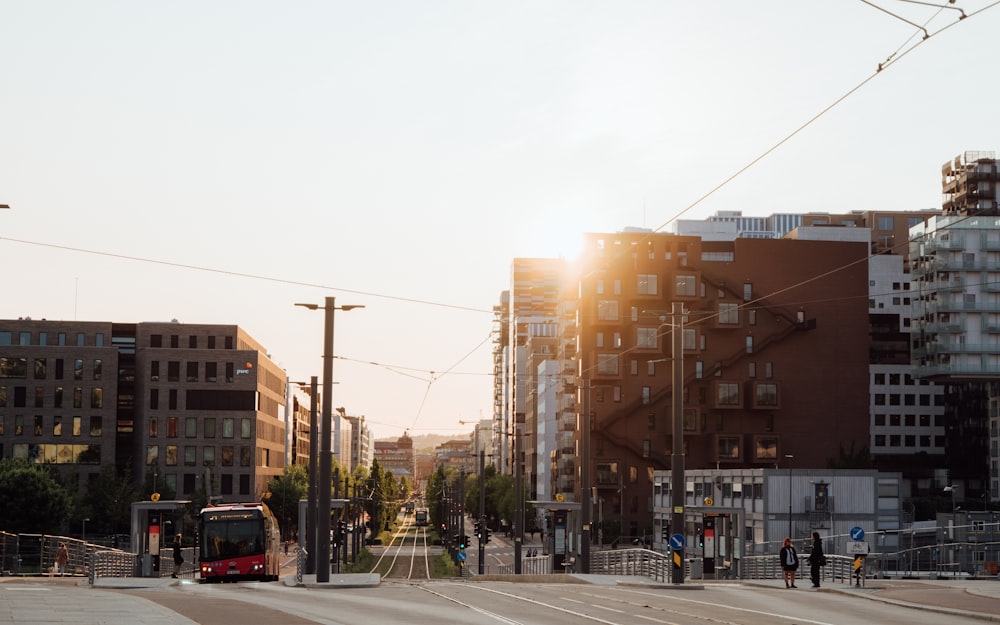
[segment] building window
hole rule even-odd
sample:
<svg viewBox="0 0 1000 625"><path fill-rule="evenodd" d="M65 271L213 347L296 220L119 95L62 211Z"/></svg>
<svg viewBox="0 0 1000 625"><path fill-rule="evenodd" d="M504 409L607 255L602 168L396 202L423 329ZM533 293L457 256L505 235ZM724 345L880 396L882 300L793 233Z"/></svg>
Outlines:
<svg viewBox="0 0 1000 625"><path fill-rule="evenodd" d="M197 447L192 445L184 447L184 466L196 466Z"/></svg>
<svg viewBox="0 0 1000 625"><path fill-rule="evenodd" d="M93 365L93 377L94 381L102 379L103 369L103 364L101 359L95 359Z"/></svg>
<svg viewBox="0 0 1000 625"><path fill-rule="evenodd" d="M698 413L697 409L691 408L685 408L683 411L683 428L687 431L697 431L698 427Z"/></svg>
<svg viewBox="0 0 1000 625"><path fill-rule="evenodd" d="M150 337L150 348L158 348L162 347L162 335L158 334L151 334Z"/></svg>
<svg viewBox="0 0 1000 625"><path fill-rule="evenodd" d="M35 436L43 436L43 416L37 414L34 418L34 423L33 430Z"/></svg>
<svg viewBox="0 0 1000 625"><path fill-rule="evenodd" d="M656 274L639 274L637 277L637 294L642 295L658 295L658 283Z"/></svg>
<svg viewBox="0 0 1000 625"><path fill-rule="evenodd" d="M204 438L215 438L216 434L216 417L208 417L204 419L203 427L204 431Z"/></svg>
<svg viewBox="0 0 1000 625"><path fill-rule="evenodd" d="M188 438L193 438L197 437L197 417L186 417L185 420L185 436Z"/></svg>
<svg viewBox="0 0 1000 625"><path fill-rule="evenodd" d="M83 389L80 387L74 387L73 392L73 407L78 409L82 408L82 403Z"/></svg>
<svg viewBox="0 0 1000 625"><path fill-rule="evenodd" d="M234 438L235 434L234 427L234 419L231 417L224 417L222 420L222 438Z"/></svg>
<svg viewBox="0 0 1000 625"><path fill-rule="evenodd" d="M198 382L198 362L196 361L186 362L186 367L187 371L186 378L187 382Z"/></svg>
<svg viewBox="0 0 1000 625"><path fill-rule="evenodd" d="M753 353L753 335L747 335L745 341L745 345L746 345L745 349L747 354Z"/></svg>
<svg viewBox="0 0 1000 625"><path fill-rule="evenodd" d="M878 219L878 230L890 231L894 230L894 218L891 216L879 216Z"/></svg>
<svg viewBox="0 0 1000 625"><path fill-rule="evenodd" d="M720 382L717 386L718 391L717 398L717 405L722 406L738 406L740 402L739 393L739 385L736 383L730 383Z"/></svg>
<svg viewBox="0 0 1000 625"><path fill-rule="evenodd" d="M773 383L757 383L755 386L755 401L757 406L770 407L778 407L778 393L777 384Z"/></svg>
<svg viewBox="0 0 1000 625"><path fill-rule="evenodd" d="M718 318L718 324L740 324L740 315L739 304L720 302L718 306L719 313Z"/></svg>
<svg viewBox="0 0 1000 625"><path fill-rule="evenodd" d="M652 376L656 375L655 374L655 361L653 360L648 360L647 363L647 375Z"/></svg>
<svg viewBox="0 0 1000 625"><path fill-rule="evenodd" d="M240 461L240 466L247 467L252 466L252 458L251 447L247 446L240 446L240 453L241 456Z"/></svg>
<svg viewBox="0 0 1000 625"><path fill-rule="evenodd" d="M170 382L180 382L180 361L168 361L168 371L167 375Z"/></svg>
<svg viewBox="0 0 1000 625"><path fill-rule="evenodd" d="M34 408L44 408L44 387L35 387L35 391Z"/></svg>
<svg viewBox="0 0 1000 625"><path fill-rule="evenodd" d="M34 358L34 379L39 380L44 380L46 377L46 358Z"/></svg>
<svg viewBox="0 0 1000 625"><path fill-rule="evenodd" d="M636 328L637 334L636 347L640 349L656 349L658 346L658 332L657 328L643 327Z"/></svg>
<svg viewBox="0 0 1000 625"><path fill-rule="evenodd" d="M168 389L168 409L172 410L176 410L178 405L178 393L177 389Z"/></svg>
<svg viewBox="0 0 1000 625"><path fill-rule="evenodd" d="M101 436L102 434L103 428L102 424L103 420L101 416L90 416L90 436Z"/></svg>
<svg viewBox="0 0 1000 625"><path fill-rule="evenodd" d="M178 418L171 416L167 418L167 431L166 436L169 438L176 438L178 435Z"/></svg>
<svg viewBox="0 0 1000 625"><path fill-rule="evenodd" d="M178 461L177 445L167 445L165 449L165 464L168 466L176 466Z"/></svg>
<svg viewBox="0 0 1000 625"><path fill-rule="evenodd" d="M149 466L153 466L158 464L158 453L159 447L156 445L147 445L145 465Z"/></svg>
<svg viewBox="0 0 1000 625"><path fill-rule="evenodd" d="M103 408L103 389L98 387L99 388L93 388L91 392L91 408Z"/></svg>
<svg viewBox="0 0 1000 625"><path fill-rule="evenodd" d="M675 293L678 296L687 296L692 297L697 294L697 280L695 275L689 275L679 274L676 276Z"/></svg>
<svg viewBox="0 0 1000 625"><path fill-rule="evenodd" d="M777 459L778 455L777 451L778 447L778 442L776 438L772 437L766 437L762 436L755 439L755 460L773 460Z"/></svg>
<svg viewBox="0 0 1000 625"><path fill-rule="evenodd" d="M651 398L651 387L647 386L642 386L642 404L647 406L650 402Z"/></svg>
<svg viewBox="0 0 1000 625"><path fill-rule="evenodd" d="M597 365L596 370L598 375L618 375L619 371L619 358L617 354L597 354Z"/></svg>
<svg viewBox="0 0 1000 625"><path fill-rule="evenodd" d="M159 365L159 361L153 360L150 365L150 381L159 381L160 369Z"/></svg>
<svg viewBox="0 0 1000 625"><path fill-rule="evenodd" d="M148 433L149 437L154 438L158 437L158 421L156 417L149 418L148 427Z"/></svg>
<svg viewBox="0 0 1000 625"><path fill-rule="evenodd" d="M234 450L233 446L221 446L221 466L234 466Z"/></svg>
<svg viewBox="0 0 1000 625"><path fill-rule="evenodd" d="M619 302L616 300L599 300L597 304L597 319L603 321L619 321Z"/></svg>
<svg viewBox="0 0 1000 625"><path fill-rule="evenodd" d="M634 359L630 359L630 374L634 376L639 374L638 373L638 361Z"/></svg>
<svg viewBox="0 0 1000 625"><path fill-rule="evenodd" d="M211 467L215 466L215 447L209 446L203 447L203 466L207 466Z"/></svg>
<svg viewBox="0 0 1000 625"><path fill-rule="evenodd" d="M717 452L719 460L740 460L740 440L738 436L718 436Z"/></svg>
<svg viewBox="0 0 1000 625"><path fill-rule="evenodd" d="M206 362L205 366L206 368L206 382L217 382L217 362Z"/></svg>
<svg viewBox="0 0 1000 625"><path fill-rule="evenodd" d="M72 419L72 436L77 437L82 436L82 417L78 416L74 416Z"/></svg>
<svg viewBox="0 0 1000 625"><path fill-rule="evenodd" d="M149 408L152 410L158 410L159 390L154 388L155 389L150 389L149 404Z"/></svg>
<svg viewBox="0 0 1000 625"><path fill-rule="evenodd" d="M53 430L52 432L53 436L57 437L62 435L62 416L53 416Z"/></svg>
<svg viewBox="0 0 1000 625"><path fill-rule="evenodd" d="M703 379L703 361L697 360L695 363L695 375L696 379Z"/></svg>
<svg viewBox="0 0 1000 625"><path fill-rule="evenodd" d="M74 359L74 367L73 380L83 380L83 359Z"/></svg>

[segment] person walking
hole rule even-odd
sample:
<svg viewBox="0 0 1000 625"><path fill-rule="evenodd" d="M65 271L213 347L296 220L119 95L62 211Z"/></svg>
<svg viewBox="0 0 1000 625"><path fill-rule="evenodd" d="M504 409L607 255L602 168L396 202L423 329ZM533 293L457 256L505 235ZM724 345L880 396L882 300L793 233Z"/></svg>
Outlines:
<svg viewBox="0 0 1000 625"><path fill-rule="evenodd" d="M60 576L64 576L67 567L69 556L66 543L60 543L55 558L55 563L54 572L58 573Z"/></svg>
<svg viewBox="0 0 1000 625"><path fill-rule="evenodd" d="M177 578L184 560L182 553L182 533L176 533L173 548L174 570L171 577Z"/></svg>
<svg viewBox="0 0 1000 625"><path fill-rule="evenodd" d="M813 588L820 588L821 567L826 564L826 560L822 546L822 541L818 532L812 532L813 541L811 550L808 559L810 566L811 579Z"/></svg>
<svg viewBox="0 0 1000 625"><path fill-rule="evenodd" d="M797 554L790 537L786 537L783 542L783 545L779 553L780 561L783 573L783 578L787 588L798 588L795 584L796 571L798 567L799 563Z"/></svg>

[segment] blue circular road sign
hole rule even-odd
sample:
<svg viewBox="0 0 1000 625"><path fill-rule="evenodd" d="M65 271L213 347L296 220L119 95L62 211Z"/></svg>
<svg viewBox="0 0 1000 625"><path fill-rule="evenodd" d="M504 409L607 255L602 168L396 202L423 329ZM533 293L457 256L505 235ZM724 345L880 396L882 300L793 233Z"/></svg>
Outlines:
<svg viewBox="0 0 1000 625"><path fill-rule="evenodd" d="M864 539L865 533L862 527L855 526L850 531L850 535L853 540L860 541Z"/></svg>
<svg viewBox="0 0 1000 625"><path fill-rule="evenodd" d="M685 540L684 536L678 533L674 533L670 538L669 543L670 548L674 550L682 550L685 545Z"/></svg>

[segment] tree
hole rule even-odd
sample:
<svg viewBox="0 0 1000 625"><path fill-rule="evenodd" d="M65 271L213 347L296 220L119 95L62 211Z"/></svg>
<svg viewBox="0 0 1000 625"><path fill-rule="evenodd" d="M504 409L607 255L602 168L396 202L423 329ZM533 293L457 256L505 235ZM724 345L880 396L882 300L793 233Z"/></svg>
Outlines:
<svg viewBox="0 0 1000 625"><path fill-rule="evenodd" d="M60 533L65 526L70 516L72 508L72 498L63 487L55 470L45 465L40 465L17 459L1 459L0 464L0 514L0 528L11 533L42 533L47 534Z"/></svg>
<svg viewBox="0 0 1000 625"><path fill-rule="evenodd" d="M308 486L308 476L306 467L301 465L286 465L281 476L274 477L268 483L268 494L266 498L266 504L277 517L283 536L287 538L292 534L294 528L298 526L299 501L307 496Z"/></svg>
<svg viewBox="0 0 1000 625"><path fill-rule="evenodd" d="M133 503L141 499L140 494L133 485L131 469L127 467L120 474L113 465L102 465L98 478L87 484L85 503L81 511L85 518L90 518L101 531L112 534L128 533L131 522L131 508Z"/></svg>

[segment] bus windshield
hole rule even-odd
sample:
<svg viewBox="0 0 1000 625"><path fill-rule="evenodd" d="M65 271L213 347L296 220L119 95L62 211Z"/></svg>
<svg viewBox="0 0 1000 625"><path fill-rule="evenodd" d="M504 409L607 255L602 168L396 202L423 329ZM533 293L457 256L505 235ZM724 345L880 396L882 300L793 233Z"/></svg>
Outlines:
<svg viewBox="0 0 1000 625"><path fill-rule="evenodd" d="M262 553L264 549L262 519L257 518L244 520L206 521L203 526L202 549L202 560L214 560Z"/></svg>

